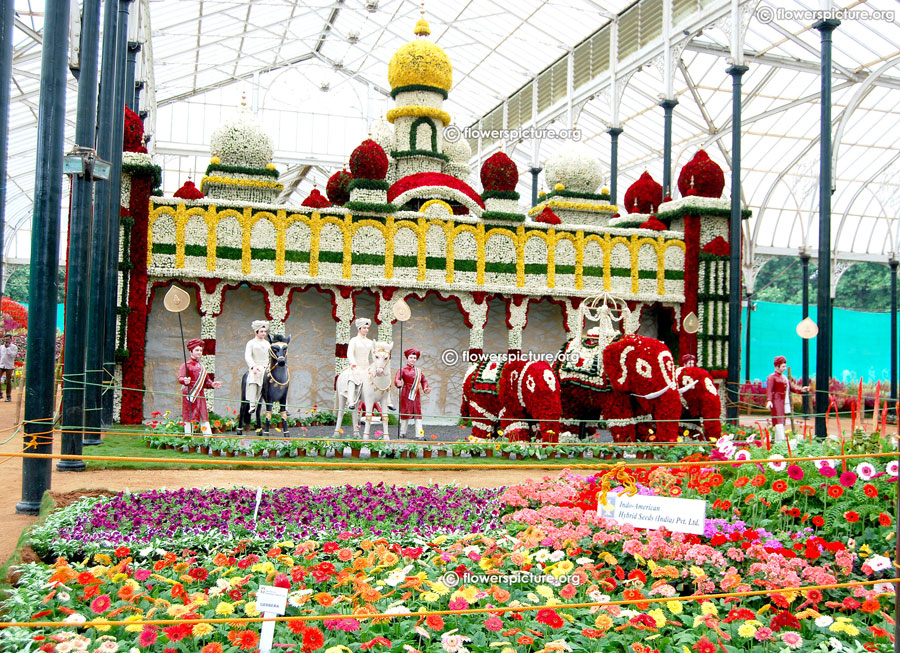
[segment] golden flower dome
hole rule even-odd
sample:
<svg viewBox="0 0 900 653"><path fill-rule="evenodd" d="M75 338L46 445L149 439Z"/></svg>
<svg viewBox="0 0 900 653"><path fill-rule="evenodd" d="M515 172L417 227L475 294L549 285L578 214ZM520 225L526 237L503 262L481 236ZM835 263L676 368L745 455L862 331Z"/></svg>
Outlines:
<svg viewBox="0 0 900 653"><path fill-rule="evenodd" d="M388 79L393 95L406 90L433 90L442 94L445 98L452 85L452 66L449 58L441 47L423 38L419 38L400 47L394 54L389 62ZM429 35L431 30L424 18L416 22L415 33L420 36Z"/></svg>

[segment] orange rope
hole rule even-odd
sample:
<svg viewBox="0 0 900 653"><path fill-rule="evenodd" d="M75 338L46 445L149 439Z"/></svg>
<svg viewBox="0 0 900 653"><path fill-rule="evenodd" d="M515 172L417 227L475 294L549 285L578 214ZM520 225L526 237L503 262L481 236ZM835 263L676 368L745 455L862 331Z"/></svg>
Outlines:
<svg viewBox="0 0 900 653"><path fill-rule="evenodd" d="M393 613L361 614L345 615L341 614L271 617L216 618L184 619L153 619L121 621L101 620L93 620L75 624L71 622L52 621L40 622L0 622L0 628L25 627L70 628L74 625L81 629L97 626L160 625L174 625L183 623L238 624L259 623L269 621L291 622L296 621L321 621L352 617L358 619L382 619L418 617L442 615L496 614L506 612L523 612L547 609L573 609L680 601L693 601L760 596L816 590L838 589L886 583L899 583L900 577L891 579L873 580L766 590L693 595L686 597L649 597L602 602L525 606L423 611L399 614Z"/></svg>

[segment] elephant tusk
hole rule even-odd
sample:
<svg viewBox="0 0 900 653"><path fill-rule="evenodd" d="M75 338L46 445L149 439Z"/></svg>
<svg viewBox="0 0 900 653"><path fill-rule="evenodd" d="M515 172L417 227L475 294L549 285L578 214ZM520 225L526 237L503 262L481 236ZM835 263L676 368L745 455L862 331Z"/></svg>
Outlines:
<svg viewBox="0 0 900 653"><path fill-rule="evenodd" d="M640 399L650 400L655 399L659 397L669 390L676 389L676 385L675 387L674 384L668 384L659 390L645 395L641 395L634 393L630 393L634 396Z"/></svg>
<svg viewBox="0 0 900 653"><path fill-rule="evenodd" d="M687 384L686 384L679 389L680 394L683 394L696 386L698 382L698 380L692 380Z"/></svg>

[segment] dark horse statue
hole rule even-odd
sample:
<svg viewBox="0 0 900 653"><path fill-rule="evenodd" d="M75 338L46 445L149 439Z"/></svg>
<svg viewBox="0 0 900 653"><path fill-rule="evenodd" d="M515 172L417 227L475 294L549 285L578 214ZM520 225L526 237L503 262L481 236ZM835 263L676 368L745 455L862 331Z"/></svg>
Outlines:
<svg viewBox="0 0 900 653"><path fill-rule="evenodd" d="M270 358L268 366L263 376L260 399L255 408L256 414L256 432L262 431L264 436L269 434L272 405L277 402L280 408L281 428L285 436L289 435L286 420L286 407L290 378L290 373L287 366L286 359L291 336L275 335L270 334L268 338L270 345L269 354ZM237 432L240 436L245 427L249 427L251 422L251 412L253 408L246 398L247 379L249 372L244 372L241 383L241 404ZM264 429L261 423L261 409L264 402L266 414Z"/></svg>

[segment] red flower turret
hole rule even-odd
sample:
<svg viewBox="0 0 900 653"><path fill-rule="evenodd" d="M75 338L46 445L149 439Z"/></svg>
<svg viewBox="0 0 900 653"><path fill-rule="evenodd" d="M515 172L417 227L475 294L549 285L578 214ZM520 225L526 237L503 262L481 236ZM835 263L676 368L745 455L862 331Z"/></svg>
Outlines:
<svg viewBox="0 0 900 653"><path fill-rule="evenodd" d="M205 196L195 185L191 180L187 180L174 194L174 197L188 200L203 199Z"/></svg>
<svg viewBox="0 0 900 653"><path fill-rule="evenodd" d="M126 106L124 109L124 130L123 151L145 153L147 152L143 139L144 135L144 129L142 121L140 117Z"/></svg>
<svg viewBox="0 0 900 653"><path fill-rule="evenodd" d="M386 176L389 164L386 154L380 145L370 138L360 144L352 153L349 161L353 179L369 179L382 180Z"/></svg>
<svg viewBox="0 0 900 653"><path fill-rule="evenodd" d="M497 152L486 160L482 166L480 173L481 182L485 191L515 191L519 176L518 170L515 164L509 156L502 152Z"/></svg>
<svg viewBox="0 0 900 653"><path fill-rule="evenodd" d="M562 224L560 218L551 210L549 206L546 206L540 213L535 216L534 221L554 225Z"/></svg>
<svg viewBox="0 0 900 653"><path fill-rule="evenodd" d="M692 194L703 197L720 198L724 189L725 181L724 173L719 165L710 158L704 150L699 150L691 160L682 169L678 179L678 188L684 198ZM691 188L696 192L688 193Z"/></svg>
<svg viewBox="0 0 900 653"><path fill-rule="evenodd" d="M350 198L350 194L348 186L353 177L347 170L340 170L330 177L326 185L326 193L327 197L334 206L343 206Z"/></svg>
<svg viewBox="0 0 900 653"><path fill-rule="evenodd" d="M661 185L653 180L649 172L645 171L638 180L629 187L624 196L624 202L626 210L630 213L645 213L647 214L656 212L660 203L662 202L663 194Z"/></svg>
<svg viewBox="0 0 900 653"><path fill-rule="evenodd" d="M647 229L657 231L662 231L666 229L666 225L659 221L655 215L651 215L649 219L639 226L642 229Z"/></svg>
<svg viewBox="0 0 900 653"><path fill-rule="evenodd" d="M317 209L331 207L331 204L326 197L322 195L318 189L314 187L308 197L302 201L301 205L304 206Z"/></svg>

